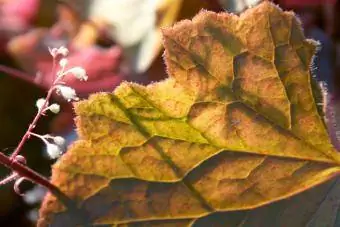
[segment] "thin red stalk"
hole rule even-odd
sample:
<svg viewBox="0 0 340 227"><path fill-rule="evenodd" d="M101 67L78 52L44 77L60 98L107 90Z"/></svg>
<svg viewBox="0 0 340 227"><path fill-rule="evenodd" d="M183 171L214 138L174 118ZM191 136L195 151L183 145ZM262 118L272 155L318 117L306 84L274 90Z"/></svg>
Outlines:
<svg viewBox="0 0 340 227"><path fill-rule="evenodd" d="M52 81L51 81L53 85L53 82L55 79L56 74L54 73L55 71L55 66L56 62L54 57L53 59L52 66Z"/></svg>
<svg viewBox="0 0 340 227"><path fill-rule="evenodd" d="M12 174L8 176L4 179L0 181L0 185L3 185L15 180L20 176L15 172L12 173Z"/></svg>
<svg viewBox="0 0 340 227"><path fill-rule="evenodd" d="M75 220L83 226L89 226L88 223L90 222L89 217L86 213L86 211L79 207L78 207L76 202L70 198L64 193L61 191L47 179L38 173L34 171L28 167L16 161L14 161L5 155L0 151L0 163L15 172L21 177L23 177L35 183L43 186L49 190L60 202L64 204L68 211L70 215Z"/></svg>
<svg viewBox="0 0 340 227"><path fill-rule="evenodd" d="M49 192L53 194L59 201L65 205L69 214L76 222L82 226L91 226L87 224L90 223L89 217L84 210L80 207L78 207L76 202L70 198L64 193L61 191L47 179L38 173L34 171L28 167L16 161L14 161L5 155L0 151L0 163L8 168L9 168L20 176L25 178L35 183L43 186L49 190Z"/></svg>
<svg viewBox="0 0 340 227"><path fill-rule="evenodd" d="M81 224L87 224L88 220L88 216L84 212L84 211L78 208L76 203L65 194L61 191L47 179L38 173L34 171L25 165L18 162L16 157L20 152L25 143L29 138L33 129L35 128L36 124L45 111L54 90L60 79L61 78L57 78L53 83L48 92L44 103L34 118L32 122L29 126L25 134L22 138L15 150L9 157L0 152L0 163L12 170L14 175L9 176L2 181L0 183L5 183L10 180L16 178L16 173L20 177L25 178L33 182L41 185L45 187L66 206L71 213L74 218ZM27 74L15 69L6 66L0 65L0 71L4 72L11 75L28 82L32 82ZM55 58L53 58L52 74L55 75ZM53 75L53 80L55 77Z"/></svg>
<svg viewBox="0 0 340 227"><path fill-rule="evenodd" d="M13 161L13 158L17 156L20 152L25 143L28 139L33 129L35 128L36 124L44 112L44 111L48 104L49 100L51 97L54 89L54 85L58 82L58 79L56 79L51 87L48 92L44 103L43 105L39 110L32 122L29 126L25 134L22 138L19 144L15 150L11 155L10 157ZM53 64L52 73L54 76L55 70L55 61L53 57Z"/></svg>
<svg viewBox="0 0 340 227"><path fill-rule="evenodd" d="M53 87L52 86L49 90L43 106L38 112L33 120L25 134L22 138L17 147L11 156L10 156L13 161L14 156L15 157L19 154L22 148L29 137L30 133L34 128L37 122L40 118L51 96L53 91ZM0 65L0 71L4 72L11 75L23 80L30 82L32 82L33 81L29 79L30 77L29 75L25 73L15 69L2 65ZM54 73L55 69L54 63L53 66L52 73Z"/></svg>
<svg viewBox="0 0 340 227"><path fill-rule="evenodd" d="M16 161L14 161L10 158L5 155L1 152L0 153L0 163L14 171L18 173L20 177L24 177L35 183L39 184L45 187L54 195L66 206L75 206L71 204L75 203L69 198L55 186L47 179L31 169L20 163Z"/></svg>
<svg viewBox="0 0 340 227"><path fill-rule="evenodd" d="M10 158L12 159L17 156L20 152L23 146L27 140L29 138L30 134L35 127L38 120L39 120L43 113L52 94L54 89L53 90L53 86L48 92L45 101L43 105L39 110L32 122L29 126L25 134L22 138L19 144L15 150L11 155Z"/></svg>

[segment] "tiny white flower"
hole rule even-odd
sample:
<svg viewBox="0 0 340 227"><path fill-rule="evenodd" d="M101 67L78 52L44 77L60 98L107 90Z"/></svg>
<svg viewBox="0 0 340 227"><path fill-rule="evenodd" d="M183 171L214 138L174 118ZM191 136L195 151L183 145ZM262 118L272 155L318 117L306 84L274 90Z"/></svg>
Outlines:
<svg viewBox="0 0 340 227"><path fill-rule="evenodd" d="M49 143L46 144L47 148L47 152L49 156L51 159L55 159L61 156L62 152L60 148L60 147L55 144Z"/></svg>
<svg viewBox="0 0 340 227"><path fill-rule="evenodd" d="M36 107L40 110L43 106L46 100L43 98L41 98L37 100L36 103Z"/></svg>
<svg viewBox="0 0 340 227"><path fill-rule="evenodd" d="M58 85L57 88L57 93L58 91L61 95L62 96L68 101L74 100L76 101L80 99L76 96L76 94L75 90L69 87L61 85Z"/></svg>
<svg viewBox="0 0 340 227"><path fill-rule="evenodd" d="M65 144L65 139L63 137L59 136L55 136L54 138L53 136L53 142L57 145L61 147L63 147Z"/></svg>
<svg viewBox="0 0 340 227"><path fill-rule="evenodd" d="M52 112L56 114L59 113L60 109L60 106L57 104L53 104L51 105L50 105L48 109Z"/></svg>
<svg viewBox="0 0 340 227"><path fill-rule="evenodd" d="M66 47L62 46L58 48L57 53L60 54L65 57L68 55L69 51Z"/></svg>
<svg viewBox="0 0 340 227"><path fill-rule="evenodd" d="M66 58L62 58L59 62L59 65L63 68L65 68L68 63L68 60Z"/></svg>
<svg viewBox="0 0 340 227"><path fill-rule="evenodd" d="M66 71L68 72L65 73L70 73L74 75L77 79L86 81L88 78L88 77L84 68L80 67L74 67L72 68Z"/></svg>

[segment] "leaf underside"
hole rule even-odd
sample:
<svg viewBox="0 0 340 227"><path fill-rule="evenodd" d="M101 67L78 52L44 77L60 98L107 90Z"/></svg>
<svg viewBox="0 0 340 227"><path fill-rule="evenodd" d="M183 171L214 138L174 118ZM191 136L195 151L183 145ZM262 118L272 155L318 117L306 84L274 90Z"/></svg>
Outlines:
<svg viewBox="0 0 340 227"><path fill-rule="evenodd" d="M323 121L318 113L311 89L310 65L316 46L313 41L305 39L299 23L292 12L285 12L268 2L264 2L238 16L225 13L201 12L191 21L185 20L163 31L165 51L164 56L169 76L167 80L146 86L124 82L112 93L95 94L87 100L76 104L78 131L81 137L53 167L52 182L68 195L79 203L79 207L87 212L92 226L220 226L212 221L221 220L221 226L239 226L247 210L259 211L263 205L289 197L328 180L339 172L340 157L330 142ZM52 195L47 195L40 211L39 226L73 225L66 221L70 212Z"/></svg>

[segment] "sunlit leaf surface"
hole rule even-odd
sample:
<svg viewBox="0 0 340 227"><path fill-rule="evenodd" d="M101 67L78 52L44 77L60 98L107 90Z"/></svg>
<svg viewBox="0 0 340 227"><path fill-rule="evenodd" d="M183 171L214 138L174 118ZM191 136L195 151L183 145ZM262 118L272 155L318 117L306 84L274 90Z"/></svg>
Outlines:
<svg viewBox="0 0 340 227"><path fill-rule="evenodd" d="M265 2L243 13L240 17L225 13L200 12L192 21L185 20L163 31L165 56L169 79L145 87L134 83L122 83L112 94L104 93L94 95L87 100L76 104L78 128L81 137L53 167L52 182L68 195L79 202L79 207L87 212L91 225L130 226L237 226L252 220L244 216L254 215L267 207L262 206L294 195L328 180L339 172L340 156L331 144L323 122L317 110L312 93L309 68L315 49L315 42L304 38L299 23L292 13L283 12L271 3ZM41 209L39 226L73 226L71 214L53 196L47 195ZM298 212L299 209L290 209L286 212Z"/></svg>

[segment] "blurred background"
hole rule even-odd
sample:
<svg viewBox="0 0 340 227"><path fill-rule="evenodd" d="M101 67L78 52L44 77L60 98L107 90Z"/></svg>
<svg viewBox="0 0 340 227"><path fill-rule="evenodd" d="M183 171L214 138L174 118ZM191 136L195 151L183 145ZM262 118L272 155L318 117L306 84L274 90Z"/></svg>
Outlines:
<svg viewBox="0 0 340 227"><path fill-rule="evenodd" d="M237 14L254 5L258 4L261 0L0 0L0 145L0 149L5 153L13 152L36 112L35 101L44 96L52 81L51 69L53 64L48 48L64 46L71 50L68 58L70 66L81 66L86 69L89 79L86 83L71 79L67 79L67 84L76 89L78 95L83 98L94 92L111 91L124 80L146 84L166 78L166 70L162 58L162 46L161 29L183 19L190 19L202 9L220 12L225 10ZM306 36L319 41L322 47L318 53L313 66L313 75L319 81L324 83L336 106L340 106L340 0L274 0L283 9L293 10L298 14L302 22ZM25 183L21 187L26 196L20 197L14 193L12 184L0 186L0 227L15 226L34 226L37 218L37 209L45 191L29 183ZM69 143L77 138L73 121L74 115L71 105L54 96L54 100L62 106L62 111L58 115L45 117L39 123L36 132L43 134L49 133L66 137ZM24 153L27 158L29 166L48 177L52 163L44 154L42 143L35 139L31 139L24 148ZM10 173L6 168L0 166L0 178L4 177Z"/></svg>

